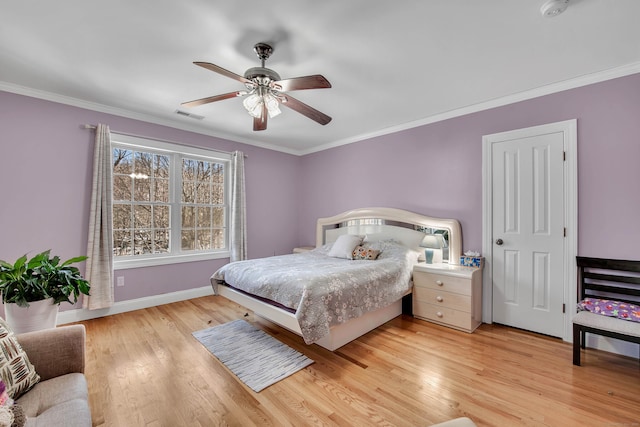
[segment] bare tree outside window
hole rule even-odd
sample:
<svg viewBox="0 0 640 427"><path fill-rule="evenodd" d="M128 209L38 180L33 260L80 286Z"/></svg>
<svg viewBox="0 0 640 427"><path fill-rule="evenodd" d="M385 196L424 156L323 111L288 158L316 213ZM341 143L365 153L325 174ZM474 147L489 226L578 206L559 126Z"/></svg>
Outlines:
<svg viewBox="0 0 640 427"><path fill-rule="evenodd" d="M225 163L195 158L177 153L160 153L142 148L127 148L113 144L113 227L114 255L119 258L172 253L172 249L180 253L226 249L225 192ZM172 215L180 220L174 226L179 226L178 230L172 230ZM172 237L178 244L172 246ZM173 187L177 194L170 194Z"/></svg>
<svg viewBox="0 0 640 427"><path fill-rule="evenodd" d="M182 171L182 225L181 244L182 250L204 250L225 247L224 236L224 218L216 218L224 203L224 164L193 159L183 158Z"/></svg>
<svg viewBox="0 0 640 427"><path fill-rule="evenodd" d="M114 256L125 256L160 253L169 252L169 233L170 229L169 208L169 176L170 156L119 148L113 148L113 174L114 178L113 193L114 241Z"/></svg>

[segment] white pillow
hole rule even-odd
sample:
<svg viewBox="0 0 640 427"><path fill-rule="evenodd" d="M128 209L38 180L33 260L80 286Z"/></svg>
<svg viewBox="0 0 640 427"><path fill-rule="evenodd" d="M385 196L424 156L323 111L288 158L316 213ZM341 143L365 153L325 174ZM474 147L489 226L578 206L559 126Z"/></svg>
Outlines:
<svg viewBox="0 0 640 427"><path fill-rule="evenodd" d="M327 255L333 257L339 258L352 259L352 253L356 246L361 245L363 240L364 236L356 235L346 234L338 237L331 248Z"/></svg>

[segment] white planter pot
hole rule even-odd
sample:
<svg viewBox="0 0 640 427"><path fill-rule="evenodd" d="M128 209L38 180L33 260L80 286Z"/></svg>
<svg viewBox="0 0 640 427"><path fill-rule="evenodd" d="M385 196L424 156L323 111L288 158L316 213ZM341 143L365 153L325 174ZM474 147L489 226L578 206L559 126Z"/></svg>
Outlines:
<svg viewBox="0 0 640 427"><path fill-rule="evenodd" d="M55 328L57 323L58 305L53 303L53 298L29 303L29 307L21 307L13 303L4 304L5 318L8 324L15 333L22 333L45 329Z"/></svg>

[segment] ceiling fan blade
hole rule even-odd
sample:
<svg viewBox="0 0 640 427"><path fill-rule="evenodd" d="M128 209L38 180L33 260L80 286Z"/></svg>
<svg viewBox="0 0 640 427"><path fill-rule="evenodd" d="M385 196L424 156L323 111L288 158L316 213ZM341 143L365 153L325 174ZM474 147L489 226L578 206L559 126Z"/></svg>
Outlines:
<svg viewBox="0 0 640 427"><path fill-rule="evenodd" d="M214 64L206 62L194 62L194 64L207 69L228 77L246 84L252 84L254 83L242 76L227 70Z"/></svg>
<svg viewBox="0 0 640 427"><path fill-rule="evenodd" d="M331 88L332 87L329 81L321 75L313 75L287 79L276 81L272 83L272 87L276 90L284 92L291 91L309 89Z"/></svg>
<svg viewBox="0 0 640 427"><path fill-rule="evenodd" d="M213 96L208 97L186 102L181 103L182 106L189 107L193 107L214 102L242 96L246 94L246 92L239 91L235 91L229 93Z"/></svg>
<svg viewBox="0 0 640 427"><path fill-rule="evenodd" d="M256 131L266 130L267 128L267 119L268 111L265 104L263 102L262 107L262 112L260 117L258 117L254 118L253 125L253 130Z"/></svg>
<svg viewBox="0 0 640 427"><path fill-rule="evenodd" d="M282 100L281 104L296 111L317 122L322 125L327 125L332 119L332 118L321 112L298 100L294 98L289 95L282 95Z"/></svg>

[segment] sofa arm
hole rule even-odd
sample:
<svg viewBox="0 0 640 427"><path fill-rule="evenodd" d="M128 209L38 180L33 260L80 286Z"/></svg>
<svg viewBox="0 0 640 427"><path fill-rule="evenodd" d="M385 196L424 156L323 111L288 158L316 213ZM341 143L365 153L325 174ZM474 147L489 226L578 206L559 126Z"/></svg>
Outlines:
<svg viewBox="0 0 640 427"><path fill-rule="evenodd" d="M79 324L20 334L15 336L43 381L52 378L71 373L84 373L85 361L85 326Z"/></svg>

